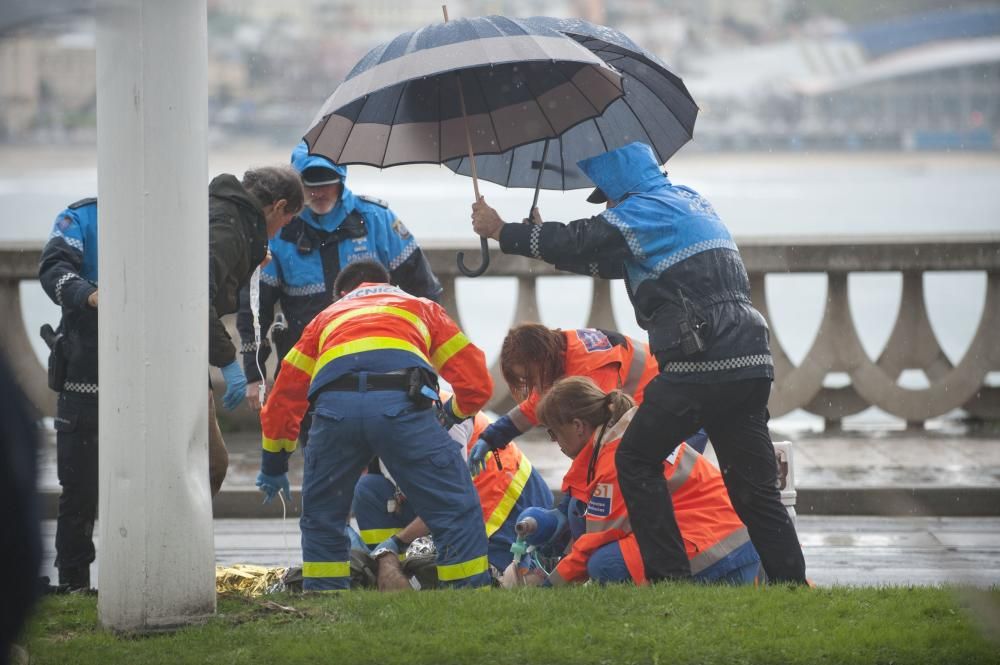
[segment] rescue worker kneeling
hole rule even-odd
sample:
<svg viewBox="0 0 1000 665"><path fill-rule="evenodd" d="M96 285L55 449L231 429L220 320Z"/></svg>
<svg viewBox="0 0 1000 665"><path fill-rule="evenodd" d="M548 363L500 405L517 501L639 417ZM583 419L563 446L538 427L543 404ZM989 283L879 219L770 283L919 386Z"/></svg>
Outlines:
<svg viewBox="0 0 1000 665"><path fill-rule="evenodd" d="M314 318L284 360L272 393L261 413L263 444L261 471L257 483L269 501L279 491L288 497L287 458L295 450L300 420L312 401L314 415L305 452L301 520L304 591L346 589L350 586L349 539L345 531L356 481L374 455L381 458L438 542L437 572L442 584L450 586L488 586L487 539L482 525L479 501L460 452L430 407L437 398L437 372L453 386L456 395L444 405L444 416L454 424L480 411L493 391L483 352L471 343L437 303L412 296L388 283L389 275L380 264L359 261L342 270L334 288L341 298Z"/></svg>
<svg viewBox="0 0 1000 665"><path fill-rule="evenodd" d="M621 391L603 392L589 378L569 377L556 383L539 405L539 420L549 428L550 436L573 462L568 474L582 475L588 480L585 491L573 488L567 503L585 502L584 525L574 528L575 511L569 510L569 529L580 534L573 542L571 550L547 577L533 569L524 577L525 582L558 585L590 579L601 582L633 581L638 584L646 583L644 566L619 486L614 460L619 443L636 410L633 400ZM759 557L749 539L748 531L732 508L720 471L686 443L681 443L664 461L664 476L669 488L694 579L699 581L745 584L754 582L759 569ZM534 537L527 538L530 544L560 530L545 521L561 521L557 515L532 511L540 526Z"/></svg>
<svg viewBox="0 0 1000 665"><path fill-rule="evenodd" d="M513 442L499 452L502 470L491 457L487 462L485 470L473 479L479 497L482 519L488 540L488 560L497 575L512 562L511 547L516 539L514 527L515 518L530 506L549 510L552 505L552 492L528 458ZM418 512L388 474L370 473L361 477L355 489L353 510L363 542L374 549L373 556L379 557L383 554L404 555L411 542L428 534L428 529ZM449 433L464 458L490 422L486 415L479 411L475 417L450 427ZM442 400L447 401L449 394L442 391Z"/></svg>

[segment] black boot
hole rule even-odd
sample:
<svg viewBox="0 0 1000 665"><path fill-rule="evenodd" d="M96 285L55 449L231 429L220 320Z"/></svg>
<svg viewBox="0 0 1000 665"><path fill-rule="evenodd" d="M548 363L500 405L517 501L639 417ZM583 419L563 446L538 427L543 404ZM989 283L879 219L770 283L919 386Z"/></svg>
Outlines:
<svg viewBox="0 0 1000 665"><path fill-rule="evenodd" d="M68 592L84 590L85 591L90 589L90 565L83 565L83 566L68 568L59 568L59 587L64 588Z"/></svg>

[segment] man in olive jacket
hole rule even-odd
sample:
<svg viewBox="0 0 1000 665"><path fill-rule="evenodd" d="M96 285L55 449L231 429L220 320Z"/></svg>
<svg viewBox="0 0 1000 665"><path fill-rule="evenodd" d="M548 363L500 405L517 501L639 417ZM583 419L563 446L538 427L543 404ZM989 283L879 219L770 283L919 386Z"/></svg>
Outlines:
<svg viewBox="0 0 1000 665"><path fill-rule="evenodd" d="M218 175L209 185L209 363L220 368L226 383L223 405L230 411L245 398L246 379L240 364L236 359L236 348L220 317L237 311L239 290L248 283L253 273L267 258L268 241L303 208L304 196L299 175L289 167L264 167L246 172L242 182L230 174ZM217 421L211 389L209 395L210 426L209 437L209 461L210 481L213 497L220 489L228 467L228 455Z"/></svg>

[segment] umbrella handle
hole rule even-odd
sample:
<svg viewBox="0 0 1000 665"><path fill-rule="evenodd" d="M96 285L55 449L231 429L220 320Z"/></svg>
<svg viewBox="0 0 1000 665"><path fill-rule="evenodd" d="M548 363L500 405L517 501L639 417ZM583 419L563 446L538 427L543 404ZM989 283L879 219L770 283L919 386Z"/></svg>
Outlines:
<svg viewBox="0 0 1000 665"><path fill-rule="evenodd" d="M478 268L472 269L468 267L464 264L464 257L465 253L461 251L457 253L457 265L460 271L467 277L477 277L483 274L489 266L490 260L488 244L486 237L481 237L481 251L482 263Z"/></svg>

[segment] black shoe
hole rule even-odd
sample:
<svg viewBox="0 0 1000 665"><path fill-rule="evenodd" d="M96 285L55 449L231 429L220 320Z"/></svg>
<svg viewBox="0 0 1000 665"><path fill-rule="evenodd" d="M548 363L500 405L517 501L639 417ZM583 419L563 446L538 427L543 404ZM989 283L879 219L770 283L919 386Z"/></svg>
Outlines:
<svg viewBox="0 0 1000 665"><path fill-rule="evenodd" d="M90 564L78 567L66 568L59 568L59 588L65 588L66 592L86 591L90 591Z"/></svg>

